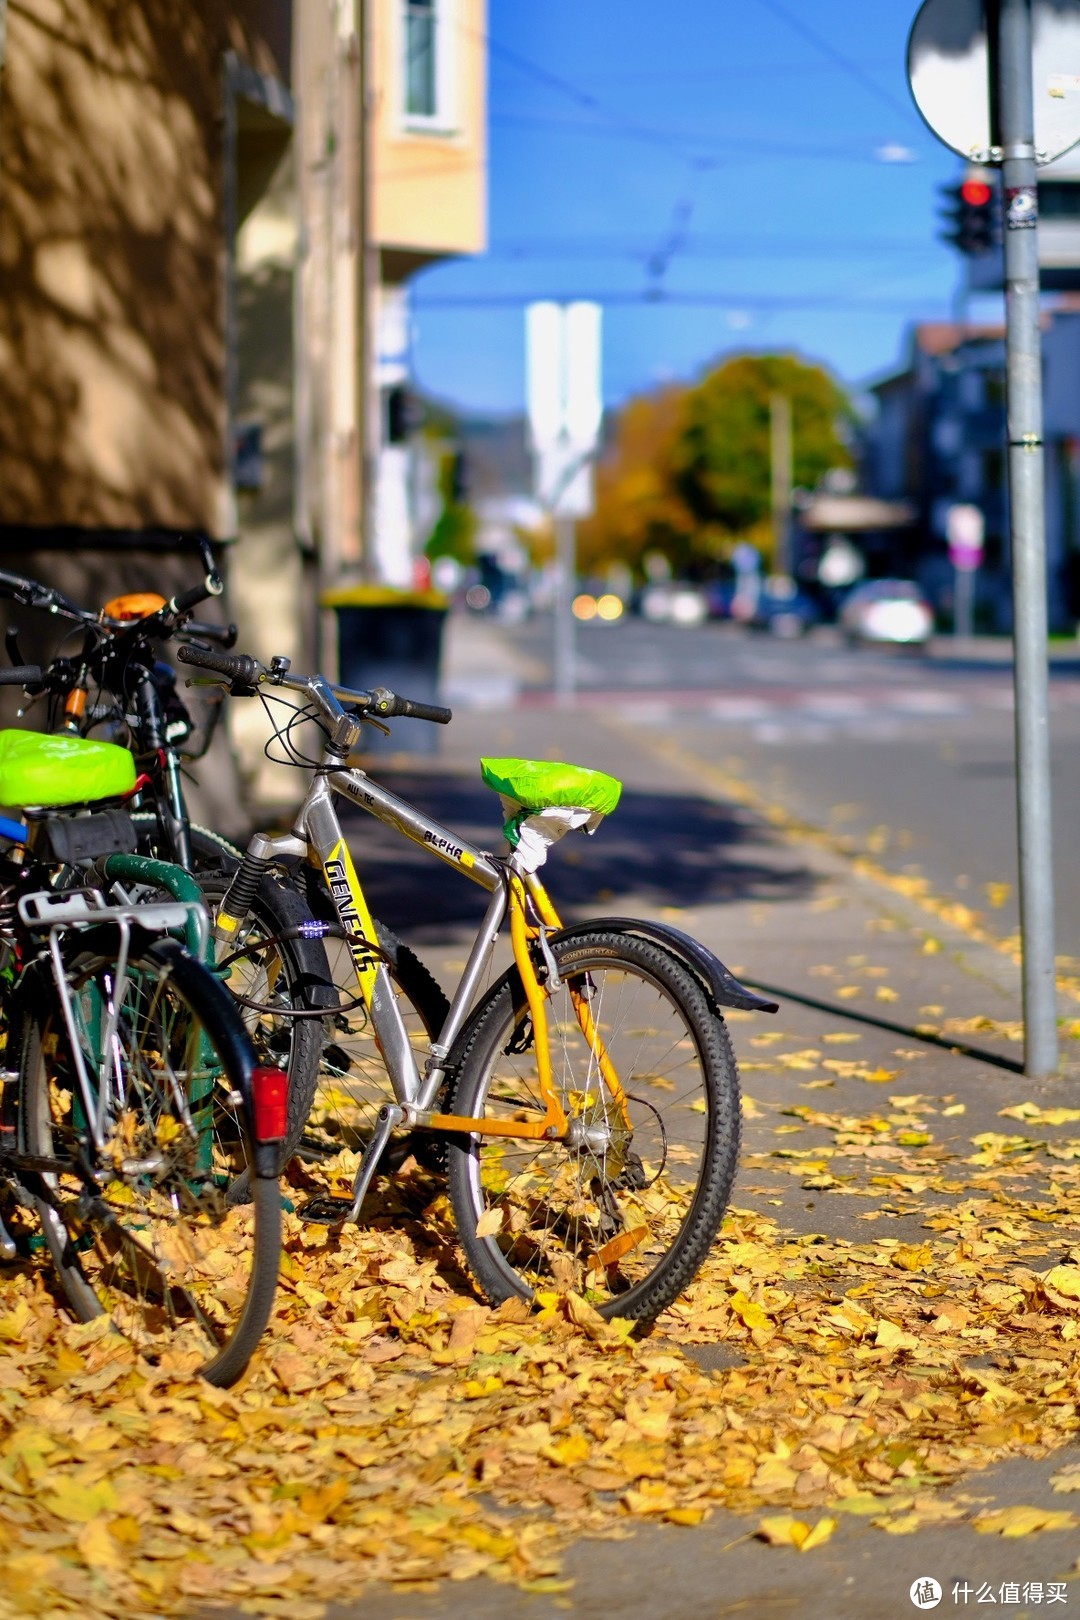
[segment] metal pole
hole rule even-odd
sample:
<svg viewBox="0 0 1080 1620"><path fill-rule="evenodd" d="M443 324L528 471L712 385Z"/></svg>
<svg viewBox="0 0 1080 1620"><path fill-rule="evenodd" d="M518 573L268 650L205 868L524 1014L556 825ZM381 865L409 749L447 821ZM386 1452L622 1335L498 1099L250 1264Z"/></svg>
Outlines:
<svg viewBox="0 0 1080 1620"><path fill-rule="evenodd" d="M374 131L372 104L375 67L371 0L357 0L357 174L356 295L357 353L356 358L356 412L359 486L358 495L359 564L365 579L376 580L379 572L374 528L376 476L381 445L381 414L376 382L376 353L375 330L381 274L379 249L373 233L372 186L372 151Z"/></svg>
<svg viewBox="0 0 1080 1620"><path fill-rule="evenodd" d="M1027 1076L1050 1076L1058 1070L1048 700L1047 610L1036 177L1032 75L1032 0L989 0L987 11L991 101L996 87L999 127L993 134L1002 151L1006 320L1007 434L1013 583L1016 758L1025 1063Z"/></svg>
<svg viewBox="0 0 1080 1620"><path fill-rule="evenodd" d="M792 467L792 426L790 402L786 395L775 393L770 396L771 497L774 544L773 571L777 576L788 576L791 571L791 563L789 539L793 474Z"/></svg>
<svg viewBox="0 0 1080 1620"><path fill-rule="evenodd" d="M575 557L575 524L572 516L556 515L554 520L555 536L556 584L554 606L554 689L558 703L563 706L572 702L577 686L575 622L572 609L576 568Z"/></svg>
<svg viewBox="0 0 1080 1620"><path fill-rule="evenodd" d="M954 637L968 640L973 634L973 615L974 573L971 569L955 567L954 614Z"/></svg>

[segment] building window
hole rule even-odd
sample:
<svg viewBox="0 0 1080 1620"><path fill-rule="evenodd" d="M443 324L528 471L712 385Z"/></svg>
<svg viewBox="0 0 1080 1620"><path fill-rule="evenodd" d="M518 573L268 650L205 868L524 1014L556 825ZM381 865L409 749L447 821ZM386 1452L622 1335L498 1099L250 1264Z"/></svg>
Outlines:
<svg viewBox="0 0 1080 1620"><path fill-rule="evenodd" d="M403 0L404 113L407 124L448 128L451 116L449 86L450 29L448 25L449 0Z"/></svg>

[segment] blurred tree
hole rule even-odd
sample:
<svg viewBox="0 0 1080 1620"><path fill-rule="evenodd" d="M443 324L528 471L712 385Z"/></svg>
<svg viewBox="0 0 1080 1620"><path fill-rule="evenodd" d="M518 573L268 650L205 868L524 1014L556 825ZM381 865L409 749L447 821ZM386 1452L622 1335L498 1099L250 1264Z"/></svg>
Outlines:
<svg viewBox="0 0 1080 1620"><path fill-rule="evenodd" d="M449 555L462 563L473 561L477 523L474 511L468 503L466 460L459 449L449 449L440 456L438 486L443 505L441 513L424 548L424 553L430 561Z"/></svg>
<svg viewBox="0 0 1080 1620"><path fill-rule="evenodd" d="M847 425L854 419L850 401L825 369L788 355L747 355L730 358L704 378L689 394L672 468L677 488L700 524L741 535L769 517L771 492L770 439L770 402L772 395L784 395L791 405L794 485L813 489L830 468L850 466Z"/></svg>
<svg viewBox="0 0 1080 1620"><path fill-rule="evenodd" d="M596 467L596 513L578 525L578 562L582 574L596 573L615 560L628 563L640 574L642 555L656 549L671 557L675 568L685 566L693 551L697 520L673 479L674 458L682 426L688 390L683 386L669 385L654 393L633 398L618 414L611 439Z"/></svg>
<svg viewBox="0 0 1080 1620"><path fill-rule="evenodd" d="M640 576L642 555L657 550L667 556L676 574L691 571L725 553L736 538L750 537L767 555L770 547L770 397L780 392L791 401L795 484L813 488L830 468L850 466L848 424L854 419L849 401L825 369L788 355L742 355L727 359L694 386L672 385L631 400L618 415L610 441L596 468L596 514L578 526L579 563L582 573L597 572L616 559L630 564Z"/></svg>

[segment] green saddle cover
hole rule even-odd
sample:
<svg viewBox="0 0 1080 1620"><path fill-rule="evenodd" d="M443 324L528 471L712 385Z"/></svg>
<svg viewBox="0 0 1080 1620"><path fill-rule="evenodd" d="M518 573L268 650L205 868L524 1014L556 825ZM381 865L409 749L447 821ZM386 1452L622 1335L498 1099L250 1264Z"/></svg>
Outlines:
<svg viewBox="0 0 1080 1620"><path fill-rule="evenodd" d="M43 735L28 730L0 729L0 804L8 808L53 807L84 803L115 797L131 791L137 777L131 752L117 745L73 737Z"/></svg>
<svg viewBox="0 0 1080 1620"><path fill-rule="evenodd" d="M590 810L599 815L609 814L616 808L623 788L620 781L600 771L568 763L514 758L481 758L481 773L484 783L527 814L554 807L563 807ZM517 814L507 821L505 829L511 841L522 816Z"/></svg>

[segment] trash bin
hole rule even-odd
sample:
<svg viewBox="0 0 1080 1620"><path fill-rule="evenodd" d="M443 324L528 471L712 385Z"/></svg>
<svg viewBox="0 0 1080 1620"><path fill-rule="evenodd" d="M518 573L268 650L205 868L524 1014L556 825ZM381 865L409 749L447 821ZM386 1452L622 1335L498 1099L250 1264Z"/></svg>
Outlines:
<svg viewBox="0 0 1080 1620"><path fill-rule="evenodd" d="M322 605L333 609L337 617L339 678L342 684L360 690L382 685L407 698L438 703L443 628L449 604L447 598L434 590L410 591L374 585L355 585L332 590L323 596ZM391 722L392 734L386 738L373 727L365 727L362 743L363 752L385 754L397 752L426 755L437 753L439 728L425 721L398 719Z"/></svg>

